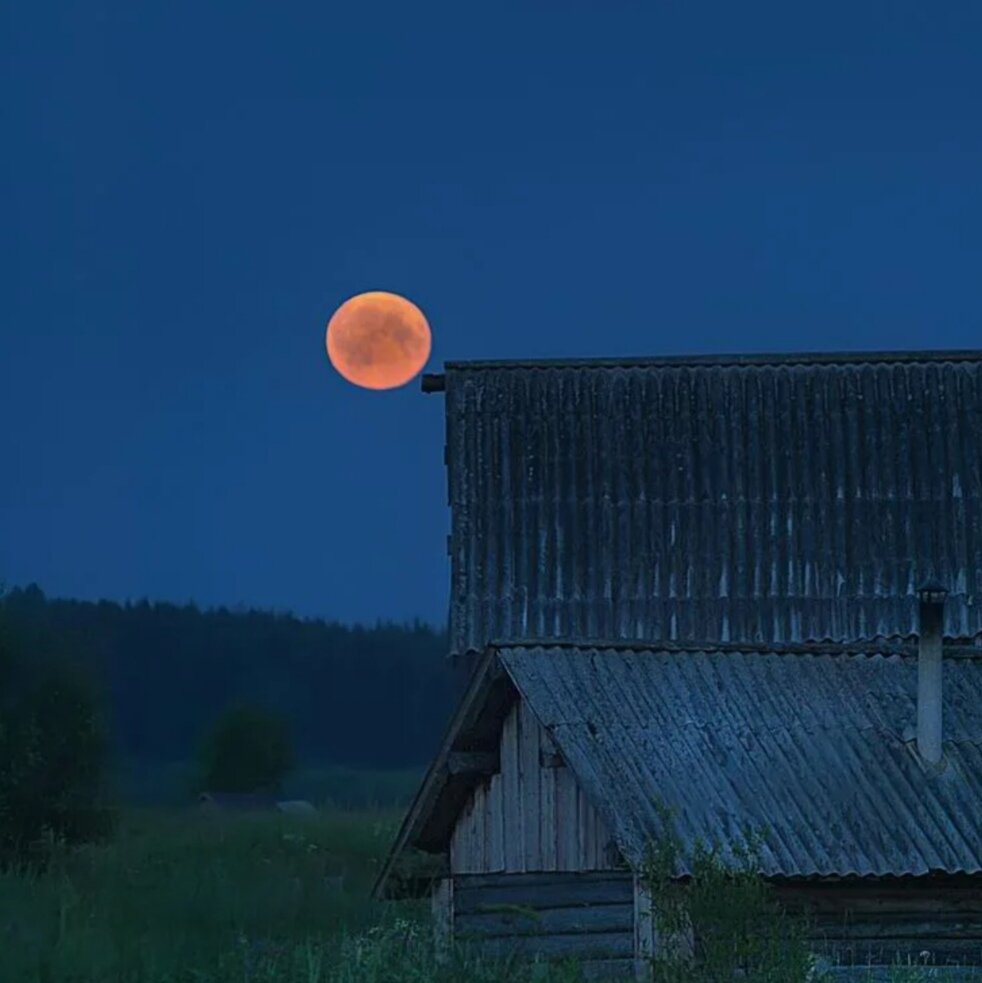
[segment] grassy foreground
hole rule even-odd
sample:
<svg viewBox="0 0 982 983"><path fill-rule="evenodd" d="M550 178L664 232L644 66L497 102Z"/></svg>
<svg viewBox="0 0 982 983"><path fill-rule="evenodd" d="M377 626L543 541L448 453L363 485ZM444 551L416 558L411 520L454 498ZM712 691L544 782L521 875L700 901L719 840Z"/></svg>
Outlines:
<svg viewBox="0 0 982 983"><path fill-rule="evenodd" d="M451 965L437 966L431 950L427 906L419 903L372 903L367 893L394 833L399 814L392 812L329 812L313 820L274 816L210 819L191 813L170 815L146 811L127 814L113 843L58 853L46 874L30 877L0 873L0 980L4 983L354 983L520 980L528 975L521 966L478 966L461 954ZM555 973L551 980L576 978L568 973Z"/></svg>
<svg viewBox="0 0 982 983"><path fill-rule="evenodd" d="M493 983L524 983L534 978L532 968L516 964L481 964L458 952L449 964L437 964L431 948L427 906L419 903L372 903L367 894L399 820L396 812L327 812L313 820L274 816L212 820L193 814L147 812L128 813L113 843L59 853L47 873L32 877L0 873L0 983L395 983ZM572 966L534 974L538 983L572 983L580 974ZM914 981L958 978L922 970L888 974L894 980Z"/></svg>

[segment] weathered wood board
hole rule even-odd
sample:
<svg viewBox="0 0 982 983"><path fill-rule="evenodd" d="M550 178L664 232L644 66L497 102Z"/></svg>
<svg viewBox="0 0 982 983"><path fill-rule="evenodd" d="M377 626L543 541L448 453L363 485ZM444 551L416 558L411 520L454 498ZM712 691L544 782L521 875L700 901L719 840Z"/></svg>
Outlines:
<svg viewBox="0 0 982 983"><path fill-rule="evenodd" d="M553 741L523 702L519 700L504 719L497 758L501 771L477 783L455 826L450 847L451 871L455 874L497 872L612 870L619 861L607 826L558 755Z"/></svg>

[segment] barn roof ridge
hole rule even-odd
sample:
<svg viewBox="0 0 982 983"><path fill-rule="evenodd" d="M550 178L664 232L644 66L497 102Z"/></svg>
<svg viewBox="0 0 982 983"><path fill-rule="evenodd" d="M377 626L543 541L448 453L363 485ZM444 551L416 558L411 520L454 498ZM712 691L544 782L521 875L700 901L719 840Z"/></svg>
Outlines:
<svg viewBox="0 0 982 983"><path fill-rule="evenodd" d="M767 642L763 641L677 640L644 640L569 638L532 638L496 639L488 643L484 651L544 649L614 651L637 653L735 653L781 655L839 655L898 656L904 658L917 658L918 640L915 636L885 636L871 639L841 642L833 640ZM944 640L944 658L974 659L982 660L982 646L975 644L971 638L946 638Z"/></svg>
<svg viewBox="0 0 982 983"><path fill-rule="evenodd" d="M521 369L589 369L618 368L744 367L799 364L808 366L862 363L943 362L982 361L982 349L913 349L909 350L815 351L679 354L613 357L449 360L443 364L446 372ZM432 386L441 378L440 373L430 373L423 376L423 388L427 391L439 391Z"/></svg>

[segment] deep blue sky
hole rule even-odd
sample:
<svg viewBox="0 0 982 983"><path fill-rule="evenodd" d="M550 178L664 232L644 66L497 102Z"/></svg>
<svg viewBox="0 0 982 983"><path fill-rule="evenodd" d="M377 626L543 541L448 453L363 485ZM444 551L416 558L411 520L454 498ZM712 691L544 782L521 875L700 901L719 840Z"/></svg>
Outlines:
<svg viewBox="0 0 982 983"><path fill-rule="evenodd" d="M354 389L328 368L323 327L335 307L354 292L381 288L406 294L424 309L434 330L433 372L447 359L981 346L982 321L982 3L709 3L653 0L255 3L14 0L0 33L5 76L2 320L0 324L0 583L39 582L48 594L256 605L345 620L445 618L447 589L443 400L410 387L383 395Z"/></svg>

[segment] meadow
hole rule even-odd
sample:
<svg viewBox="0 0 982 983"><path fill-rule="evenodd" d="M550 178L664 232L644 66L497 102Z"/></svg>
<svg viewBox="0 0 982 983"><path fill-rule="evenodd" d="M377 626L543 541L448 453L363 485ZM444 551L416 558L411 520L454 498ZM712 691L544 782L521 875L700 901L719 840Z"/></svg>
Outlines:
<svg viewBox="0 0 982 983"><path fill-rule="evenodd" d="M431 948L427 906L419 902L372 902L368 892L396 827L400 810L326 810L314 820L274 815L207 818L189 809L125 812L113 841L69 850L54 848L50 866L43 874L0 874L0 980L4 983L418 983L490 983L494 981L569 983L579 978L574 966L540 972L519 963L481 964L461 949L448 962L438 963ZM917 969L891 972L890 977L908 983L945 978Z"/></svg>

